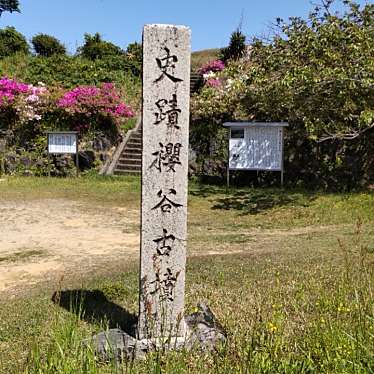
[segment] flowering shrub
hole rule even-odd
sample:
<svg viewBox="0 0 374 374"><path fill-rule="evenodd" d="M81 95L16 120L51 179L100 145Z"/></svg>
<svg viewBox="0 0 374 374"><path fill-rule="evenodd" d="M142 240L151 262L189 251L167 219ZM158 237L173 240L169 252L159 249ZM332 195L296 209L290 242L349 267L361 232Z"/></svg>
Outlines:
<svg viewBox="0 0 374 374"><path fill-rule="evenodd" d="M199 73L203 75L207 74L211 72L218 72L222 71L225 67L225 65L223 61L219 60L214 60L207 63L200 68Z"/></svg>
<svg viewBox="0 0 374 374"><path fill-rule="evenodd" d="M89 117L95 114L109 115L118 118L128 118L134 115L131 109L122 101L119 93L113 84L109 83L104 83L101 87L89 86L80 86L64 94L62 98L58 100L57 105L58 107L63 108L70 114L85 114Z"/></svg>
<svg viewBox="0 0 374 374"><path fill-rule="evenodd" d="M46 105L48 93L47 89L41 82L38 86L28 85L6 77L0 78L0 111L3 116L7 116L9 121L13 123L13 124L17 122L23 123L35 120L40 121Z"/></svg>
<svg viewBox="0 0 374 374"><path fill-rule="evenodd" d="M211 78L206 81L206 85L209 87L217 88L221 86L222 83L221 83L220 79L216 78Z"/></svg>
<svg viewBox="0 0 374 374"><path fill-rule="evenodd" d="M191 108L193 119L209 119L218 124L226 120L241 120L243 117L248 118L247 112L243 108L243 104L241 100L246 90L246 82L248 78L246 71L247 67L243 64L239 62L232 62L222 71L218 73L211 72L206 75L204 87L199 94L194 96L191 102Z"/></svg>
<svg viewBox="0 0 374 374"><path fill-rule="evenodd" d="M279 21L280 34L268 43L256 39L251 46L250 59L230 61L222 72L214 72L204 67L206 85L193 99L191 104L193 123L191 127L195 127L196 139L203 145L214 138L220 130L222 122L236 120L255 121L289 121L285 142L285 167L291 169L296 182L304 181L310 186L311 182L318 185L347 188L357 185L371 184L374 179L373 139L374 121L374 102L372 53L374 17L374 5L360 6L353 2L344 2L346 10L333 16L321 8L315 8L307 20L292 18L287 22ZM216 77L220 80L221 86L212 81ZM329 7L333 2L327 2Z"/></svg>
<svg viewBox="0 0 374 374"><path fill-rule="evenodd" d="M213 60L204 65L199 71L203 76L205 82L205 86L214 88L218 88L222 86L222 83L218 74L216 74L224 70L225 66L225 64L220 60Z"/></svg>
<svg viewBox="0 0 374 374"><path fill-rule="evenodd" d="M112 83L103 83L100 87L90 86L79 86L65 93L57 102L57 107L62 108L72 119L74 123L74 129L78 131L84 131L89 129L92 125L96 125L100 126L106 120L112 121L117 125L124 119L132 117L134 114L130 107L122 101L120 93Z"/></svg>
<svg viewBox="0 0 374 374"><path fill-rule="evenodd" d="M44 137L45 130L75 130L81 133L90 133L94 138L97 130L108 135L114 141L118 140L119 126L123 120L133 116L134 114L130 107L123 102L122 94L112 83L104 83L100 87L90 86L80 86L64 93L61 88L55 87L47 89L42 82L35 86L4 77L0 81L0 127L13 131L15 144L33 147L34 140L39 137Z"/></svg>
<svg viewBox="0 0 374 374"><path fill-rule="evenodd" d="M24 84L8 78L4 77L0 79L0 105L1 107L5 107L13 103L15 99L18 95L27 93L29 89L28 85Z"/></svg>

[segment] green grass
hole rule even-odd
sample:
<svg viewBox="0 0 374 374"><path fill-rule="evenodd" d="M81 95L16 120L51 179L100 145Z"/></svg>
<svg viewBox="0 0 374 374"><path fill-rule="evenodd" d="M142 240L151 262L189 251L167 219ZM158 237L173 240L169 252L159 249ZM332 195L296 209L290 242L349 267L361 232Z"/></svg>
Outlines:
<svg viewBox="0 0 374 374"><path fill-rule="evenodd" d="M374 373L374 197L372 192L333 194L300 190L289 191L280 189L233 189L192 183L190 187L189 208L189 251L196 255L189 258L186 277L186 312L191 312L198 301L206 301L226 330L228 341L216 353L182 352L149 355L144 362L128 362L117 368L113 363L97 364L91 350L85 350L80 341L107 327L122 326L137 312L138 292L138 263L125 264L121 271L104 278L100 276L73 285L64 293L66 301L59 306L51 301L52 292L43 287L38 294L1 302L0 311L0 373L324 373ZM11 178L0 184L0 199L34 199L55 196L74 199L90 204L139 207L139 180L135 178L92 178L73 179L43 179ZM71 294L80 308L72 308L69 302ZM213 250L220 255L207 255Z"/></svg>
<svg viewBox="0 0 374 374"><path fill-rule="evenodd" d="M0 182L0 199L15 200L47 199L54 198L63 198L82 201L87 203L98 202L99 205L102 204L137 207L139 203L139 197L140 187L139 178L135 177L118 178L110 177L102 177L95 175L76 178L49 178L45 177L35 178L9 177Z"/></svg>
<svg viewBox="0 0 374 374"><path fill-rule="evenodd" d="M32 258L35 257L45 256L46 252L43 250L29 250L25 249L27 250L22 250L11 254L7 256L0 256L0 263L5 262L14 262L22 260L24 261Z"/></svg>

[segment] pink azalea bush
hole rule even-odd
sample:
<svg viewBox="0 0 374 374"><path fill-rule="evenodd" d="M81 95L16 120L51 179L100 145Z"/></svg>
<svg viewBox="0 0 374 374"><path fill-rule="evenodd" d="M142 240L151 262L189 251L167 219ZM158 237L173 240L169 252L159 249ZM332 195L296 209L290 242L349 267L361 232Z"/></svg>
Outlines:
<svg viewBox="0 0 374 374"><path fill-rule="evenodd" d="M214 60L209 62L202 66L202 67L199 71L203 76L205 82L205 86L208 87L216 89L220 88L222 85L222 83L220 79L220 75L219 73L223 71L225 67L225 65L223 61L219 60Z"/></svg>
<svg viewBox="0 0 374 374"><path fill-rule="evenodd" d="M14 80L10 79L6 77L2 77L0 80L0 107L6 107L13 103L15 99L18 95L25 94L29 91L29 86L23 83L20 83Z"/></svg>
<svg viewBox="0 0 374 374"><path fill-rule="evenodd" d="M55 124L64 129L72 129L82 132L87 132L92 129L110 133L118 137L119 125L126 119L134 116L132 109L123 100L121 92L111 83L105 83L98 87L94 86L79 86L66 92L61 93L61 89L57 87L47 89L41 82L36 86L5 77L1 77L0 82L0 126L15 130L19 129L22 134L25 130L40 134L43 130L54 128ZM22 127L27 124L27 128Z"/></svg>
<svg viewBox="0 0 374 374"><path fill-rule="evenodd" d="M223 61L219 60L212 60L214 61L210 61L204 65L200 68L199 73L203 75L208 74L212 72L214 72L214 73L222 71L225 67L225 65Z"/></svg>
<svg viewBox="0 0 374 374"><path fill-rule="evenodd" d="M207 80L206 81L206 86L214 88L218 88L221 87L222 83L219 78L211 78Z"/></svg>
<svg viewBox="0 0 374 374"><path fill-rule="evenodd" d="M112 83L104 83L101 87L89 86L79 86L70 91L66 92L57 102L57 106L64 109L68 114L83 114L90 117L96 114L108 115L114 118L128 118L133 116L134 114L130 107L123 102L118 91Z"/></svg>
<svg viewBox="0 0 374 374"><path fill-rule="evenodd" d="M121 122L126 119L134 116L132 109L124 102L118 89L111 83L103 83L100 87L92 86L79 86L65 93L61 98L57 100L57 107L63 110L72 124L73 129L80 132L86 132L93 128L111 132L116 129Z"/></svg>
<svg viewBox="0 0 374 374"><path fill-rule="evenodd" d="M6 115L12 124L18 122L23 123L35 120L40 121L45 108L48 94L47 88L42 83L38 86L30 85L3 76L0 80L0 113L4 117Z"/></svg>

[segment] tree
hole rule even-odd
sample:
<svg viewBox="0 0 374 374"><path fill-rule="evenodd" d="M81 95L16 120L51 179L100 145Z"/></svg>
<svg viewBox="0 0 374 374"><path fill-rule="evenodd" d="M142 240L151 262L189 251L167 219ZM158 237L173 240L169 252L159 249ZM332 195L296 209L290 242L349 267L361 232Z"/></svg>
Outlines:
<svg viewBox="0 0 374 374"><path fill-rule="evenodd" d="M333 0L324 0L310 15L308 21L294 16L288 23L279 22L279 32L270 44L258 41L253 46L251 62L256 68L255 78L251 83L254 90L248 91L246 102L251 112L255 109L252 105L256 101L257 116L285 119L305 125L311 137L319 141L330 139L354 139L374 127L374 72L373 68L374 22L374 4L368 4L361 8L356 3L346 0L346 11L341 14L334 14L331 10Z"/></svg>
<svg viewBox="0 0 374 374"><path fill-rule="evenodd" d="M0 0L0 18L3 12L11 12L9 13L16 12L20 12L19 5L19 0Z"/></svg>
<svg viewBox="0 0 374 374"><path fill-rule="evenodd" d="M306 20L296 17L291 18L288 22L278 21L279 25L277 33L272 40L255 40L251 45L251 58L249 62L238 62L238 67L231 66L226 71L227 78L239 80L240 84L231 86L241 91L233 95L229 89L217 96L217 108L222 108L222 113L208 113L209 118L231 113L238 108L242 108L244 117L273 121L286 120L305 126L311 138L320 141L327 139L354 139L374 127L374 73L373 66L374 54L373 50L374 40L374 4L368 4L363 7L349 0L344 1L346 8L343 14L330 11L332 0L325 0L322 7L317 7ZM229 97L230 108L224 108L222 96ZM204 109L215 108L210 102Z"/></svg>
<svg viewBox="0 0 374 374"><path fill-rule="evenodd" d="M52 36L45 34L40 33L34 36L31 41L34 49L35 53L40 56L49 57L53 55L61 55L66 54L66 49L64 45L56 38Z"/></svg>
<svg viewBox="0 0 374 374"><path fill-rule="evenodd" d="M124 54L123 50L119 47L110 42L104 41L99 33L92 35L87 33L83 36L85 40L83 46L79 47L77 53L81 56L88 59L92 60L101 59L107 56L116 56Z"/></svg>
<svg viewBox="0 0 374 374"><path fill-rule="evenodd" d="M226 62L229 60L237 60L241 57L242 57L245 51L246 47L245 43L246 39L246 36L242 33L240 29L238 27L238 29L234 31L231 35L229 46L221 49L220 53L222 61Z"/></svg>
<svg viewBox="0 0 374 374"><path fill-rule="evenodd" d="M129 44L126 50L126 54L129 60L138 62L140 64L142 63L143 55L143 53L142 44L135 42Z"/></svg>
<svg viewBox="0 0 374 374"><path fill-rule="evenodd" d="M7 27L4 29L0 29L0 57L10 56L17 53L21 53L28 54L29 52L29 47L25 37L20 33L13 27Z"/></svg>
<svg viewBox="0 0 374 374"><path fill-rule="evenodd" d="M322 0L321 5L312 11L307 19L293 17L285 22L279 19L275 34L271 39L254 41L251 45L251 55L249 61L231 61L220 75L221 88L205 87L192 102L193 116L203 123L209 120L215 123L232 120L289 121L288 138L292 140L287 147L300 147L293 153L295 157L306 157L297 166L294 162L293 169L306 170L309 164L309 177L319 179L323 172L328 184L335 185L344 178L347 184L355 178L366 183L374 178L373 138L374 134L374 32L374 4L368 4L361 7L355 2L348 0L342 1L345 6L343 12L337 13L332 10L333 0Z"/></svg>
<svg viewBox="0 0 374 374"><path fill-rule="evenodd" d="M135 42L129 44L126 50L126 57L128 61L131 65L132 67L132 71L134 75L139 76L142 74L143 51L142 44Z"/></svg>

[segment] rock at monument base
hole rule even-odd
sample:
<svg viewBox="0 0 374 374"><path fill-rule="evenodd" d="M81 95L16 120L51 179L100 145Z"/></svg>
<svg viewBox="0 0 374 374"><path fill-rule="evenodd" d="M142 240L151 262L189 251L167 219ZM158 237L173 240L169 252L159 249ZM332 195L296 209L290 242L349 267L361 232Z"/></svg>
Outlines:
<svg viewBox="0 0 374 374"><path fill-rule="evenodd" d="M206 351L214 351L218 345L225 342L226 338L223 328L219 323L210 309L206 304L200 303L198 306L198 311L187 317L185 319L189 332L189 337L186 342L187 348L199 347Z"/></svg>
<svg viewBox="0 0 374 374"><path fill-rule="evenodd" d="M100 333L85 341L84 343L92 345L96 355L100 361L106 362L111 360L120 361L124 359L132 359L137 358L142 359L148 351L148 346L141 341L134 338L120 329L112 329Z"/></svg>
<svg viewBox="0 0 374 374"><path fill-rule="evenodd" d="M218 346L226 341L226 336L222 328L207 305L203 304L198 304L198 311L185 318L187 328L186 337L158 339L143 339L139 340L119 329L111 329L93 336L92 338L84 341L85 344L92 346L98 359L105 362L109 361L113 359L118 362L123 360L144 359L146 353L159 350L187 350L196 349L204 351L214 351Z"/></svg>

